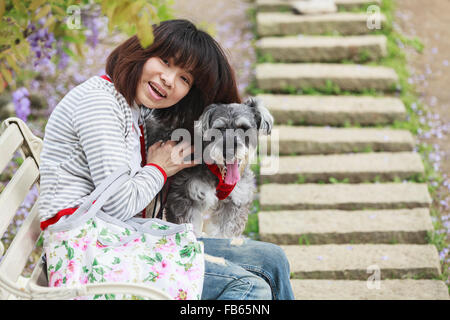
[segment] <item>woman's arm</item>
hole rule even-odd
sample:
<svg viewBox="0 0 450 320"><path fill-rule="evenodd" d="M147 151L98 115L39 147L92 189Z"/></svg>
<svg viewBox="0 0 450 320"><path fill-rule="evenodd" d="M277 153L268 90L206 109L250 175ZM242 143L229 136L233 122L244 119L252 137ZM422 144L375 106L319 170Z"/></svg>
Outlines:
<svg viewBox="0 0 450 320"><path fill-rule="evenodd" d="M119 104L113 97L102 91L94 91L84 97L73 114L73 124L86 157L93 183L96 187L109 175L119 167L129 163L129 151L127 150L125 133L127 129L126 112ZM139 170L135 176L122 185L103 207L105 212L121 220L127 220L144 209L161 189L165 181L165 177L156 166L145 166Z"/></svg>

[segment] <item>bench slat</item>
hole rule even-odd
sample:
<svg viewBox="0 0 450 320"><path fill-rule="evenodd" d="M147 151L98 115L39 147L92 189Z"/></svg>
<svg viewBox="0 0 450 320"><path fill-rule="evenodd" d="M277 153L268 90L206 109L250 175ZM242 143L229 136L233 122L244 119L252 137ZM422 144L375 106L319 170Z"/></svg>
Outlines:
<svg viewBox="0 0 450 320"><path fill-rule="evenodd" d="M1 134L0 139L0 151L1 149L0 158L0 171L1 173L12 158L14 154L24 141L23 137L18 126L14 124L7 127L7 129Z"/></svg>
<svg viewBox="0 0 450 320"><path fill-rule="evenodd" d="M11 180L0 194L0 239L10 225L18 209L34 184L39 188L39 158L43 144L41 139L35 136L24 122L17 118L11 117L1 123L0 146L0 172L2 172L11 160L16 151L20 151L22 157L24 161L14 174ZM0 274L13 282L17 281L27 263L29 258L36 246L36 243L41 233L39 221L38 206L38 201L36 201L31 209L29 214L23 222L0 262ZM37 263L38 267L34 269L32 275L34 284L38 281L44 288L46 285L46 270L42 269L42 264ZM0 289L0 299L5 299L11 294ZM0 241L0 256L3 254L2 245Z"/></svg>
<svg viewBox="0 0 450 320"><path fill-rule="evenodd" d="M14 238L3 259L0 264L0 273L6 275L7 278L16 281L23 270L27 262L30 255L33 250L41 232L38 211L38 201L36 201L27 217L24 221L20 229ZM17 254L19 252L22 254Z"/></svg>
<svg viewBox="0 0 450 320"><path fill-rule="evenodd" d="M39 177L39 170L33 158L28 157L19 168L9 183L0 195L0 213L1 217L0 222L0 235L1 237L8 227L17 210L22 203L28 193L33 185Z"/></svg>

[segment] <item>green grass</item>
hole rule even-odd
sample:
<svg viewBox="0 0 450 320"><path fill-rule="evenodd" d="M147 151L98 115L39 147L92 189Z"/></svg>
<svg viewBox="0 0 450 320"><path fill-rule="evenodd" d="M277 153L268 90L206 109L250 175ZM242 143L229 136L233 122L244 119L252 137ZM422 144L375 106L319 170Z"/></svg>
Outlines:
<svg viewBox="0 0 450 320"><path fill-rule="evenodd" d="M258 212L260 211L259 200L254 200L250 209L251 210L248 219L246 226L244 230L243 234L250 238L254 240L259 240L259 231ZM256 163L253 163L249 166L255 175L257 182L258 192L260 188L259 176L260 178L260 158L258 155ZM258 149L257 153L259 151L259 147Z"/></svg>
<svg viewBox="0 0 450 320"><path fill-rule="evenodd" d="M258 208L256 213L253 213L249 214L247 223L244 232L245 235L250 238L254 240L259 240L259 227L258 216L257 212L258 212L259 212L259 204L252 204Z"/></svg>
<svg viewBox="0 0 450 320"><path fill-rule="evenodd" d="M341 180L339 180L333 177L330 177L329 179L329 183L334 184L344 183L348 184L349 182L349 178L345 178Z"/></svg>
<svg viewBox="0 0 450 320"><path fill-rule="evenodd" d="M310 241L307 235L301 235L298 240L298 244L301 245L306 245L306 246L310 245Z"/></svg>

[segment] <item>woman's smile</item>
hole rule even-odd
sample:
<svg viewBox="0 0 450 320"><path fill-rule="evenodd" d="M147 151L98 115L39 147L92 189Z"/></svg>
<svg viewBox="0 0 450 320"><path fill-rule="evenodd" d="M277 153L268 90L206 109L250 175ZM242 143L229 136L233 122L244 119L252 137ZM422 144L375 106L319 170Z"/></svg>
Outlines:
<svg viewBox="0 0 450 320"><path fill-rule="evenodd" d="M167 94L165 90L161 88L162 87L155 83L150 81L149 83L148 81L148 89L150 93L151 96L157 101L162 99L167 98Z"/></svg>

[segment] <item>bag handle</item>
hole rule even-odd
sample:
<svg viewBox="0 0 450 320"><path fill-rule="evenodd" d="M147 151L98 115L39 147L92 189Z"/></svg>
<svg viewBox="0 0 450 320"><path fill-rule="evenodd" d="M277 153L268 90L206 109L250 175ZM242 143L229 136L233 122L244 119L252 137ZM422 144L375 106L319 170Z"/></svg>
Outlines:
<svg viewBox="0 0 450 320"><path fill-rule="evenodd" d="M48 229L54 231L64 231L70 229L80 222L88 220L90 217L95 215L96 213L104 204L119 187L131 177L128 173L130 171L127 165L120 167L110 175L105 178L100 184L85 200L74 213L64 220L60 220L55 224L49 226Z"/></svg>
<svg viewBox="0 0 450 320"><path fill-rule="evenodd" d="M116 180L124 174L129 172L129 168L127 166L123 166L115 170L111 175L107 176L93 192L88 196L80 207L81 208L85 208L83 209L88 210L92 203L98 199L104 191L110 187Z"/></svg>

